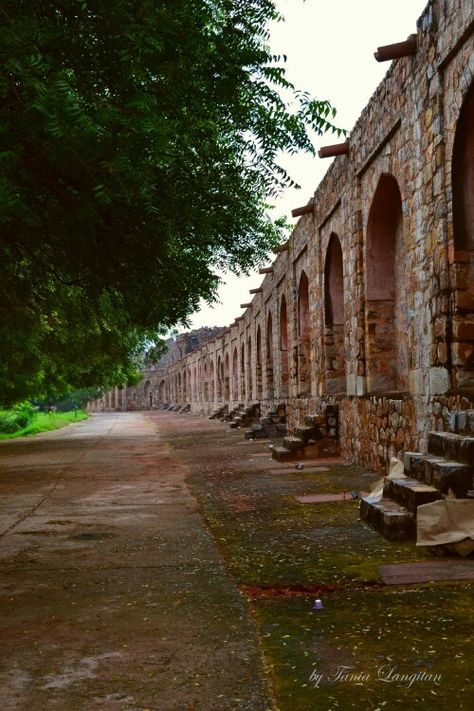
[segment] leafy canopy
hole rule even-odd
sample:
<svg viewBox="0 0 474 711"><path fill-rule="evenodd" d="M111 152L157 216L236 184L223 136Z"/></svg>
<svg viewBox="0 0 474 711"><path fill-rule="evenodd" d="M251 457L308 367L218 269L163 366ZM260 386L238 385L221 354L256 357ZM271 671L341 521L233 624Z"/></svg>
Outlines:
<svg viewBox="0 0 474 711"><path fill-rule="evenodd" d="M217 286L216 267L244 271L263 261L270 248L283 238L284 222L270 220L265 209L269 196L293 181L276 161L279 152L312 151L311 131L333 130L334 111L327 101L317 101L294 87L285 77L284 57L273 57L268 47L268 21L279 19L273 0L1 0L0 9L0 391L4 403L98 385L107 386L127 379L144 344L191 314L201 297L212 301Z"/></svg>

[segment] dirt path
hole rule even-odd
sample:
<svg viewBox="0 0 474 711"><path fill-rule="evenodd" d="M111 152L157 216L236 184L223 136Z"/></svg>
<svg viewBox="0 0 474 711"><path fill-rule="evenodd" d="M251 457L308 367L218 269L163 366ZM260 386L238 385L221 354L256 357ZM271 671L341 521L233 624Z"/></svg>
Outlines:
<svg viewBox="0 0 474 711"><path fill-rule="evenodd" d="M118 710L200 711L232 709L263 711L270 707L263 677L259 645L247 602L228 575L186 483L187 465L163 440L161 432L171 433L190 426L172 415L151 421L138 413L97 415L82 423L52 433L0 443L0 586L1 631L0 701L4 709Z"/></svg>

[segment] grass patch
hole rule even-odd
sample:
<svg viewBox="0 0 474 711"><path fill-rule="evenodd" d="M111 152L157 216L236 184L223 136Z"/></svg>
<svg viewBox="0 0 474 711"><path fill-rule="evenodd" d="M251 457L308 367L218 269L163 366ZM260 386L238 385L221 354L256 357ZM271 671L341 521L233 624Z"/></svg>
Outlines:
<svg viewBox="0 0 474 711"><path fill-rule="evenodd" d="M24 428L20 429L13 433L4 434L0 434L0 440L17 438L55 430L76 422L87 419L89 415L85 410L78 410L77 411L63 412L37 413L32 422Z"/></svg>

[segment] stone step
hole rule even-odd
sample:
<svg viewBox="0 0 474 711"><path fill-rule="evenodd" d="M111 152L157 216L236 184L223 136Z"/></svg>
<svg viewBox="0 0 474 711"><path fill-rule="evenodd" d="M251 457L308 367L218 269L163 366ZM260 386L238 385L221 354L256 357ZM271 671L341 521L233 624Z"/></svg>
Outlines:
<svg viewBox="0 0 474 711"><path fill-rule="evenodd" d="M409 477L414 478L421 482L431 485L433 474L434 465L439 462L445 461L443 457L436 456L431 454L424 454L417 452L405 452L403 461L404 463L405 474Z"/></svg>
<svg viewBox="0 0 474 711"><path fill-rule="evenodd" d="M283 447L295 452L300 451L304 449L304 441L300 437L292 436L287 436L283 438Z"/></svg>
<svg viewBox="0 0 474 711"><path fill-rule="evenodd" d="M467 464L474 465L474 436L470 436L448 432L429 432L428 453Z"/></svg>
<svg viewBox="0 0 474 711"><path fill-rule="evenodd" d="M272 449L272 458L279 461L284 461L291 460L295 457L295 452L283 446L279 446Z"/></svg>
<svg viewBox="0 0 474 711"><path fill-rule="evenodd" d="M444 460L434 463L431 484L444 494L448 494L450 489L458 498L466 498L467 492L473 488L473 468L467 465L455 461Z"/></svg>
<svg viewBox="0 0 474 711"><path fill-rule="evenodd" d="M415 479L406 478L394 479L385 478L383 497L394 500L403 506L410 512L416 515L416 510L418 506L429 503L444 498L437 488L423 483Z"/></svg>
<svg viewBox="0 0 474 711"><path fill-rule="evenodd" d="M405 507L391 499L382 498L379 502L371 502L363 497L360 504L360 515L361 519L389 540L407 540L416 538L416 522L413 513L409 512Z"/></svg>
<svg viewBox="0 0 474 711"><path fill-rule="evenodd" d="M295 431L298 437L300 437L305 443L312 439L319 439L321 436L319 432L318 428L306 425L295 426Z"/></svg>
<svg viewBox="0 0 474 711"><path fill-rule="evenodd" d="M428 454L423 454L411 452L405 452L404 459L405 473L409 476L413 477L424 483L437 488L441 493L447 494L450 488L456 496L462 498L467 495L467 491L473 488L473 476L474 468L467 464L442 457Z"/></svg>

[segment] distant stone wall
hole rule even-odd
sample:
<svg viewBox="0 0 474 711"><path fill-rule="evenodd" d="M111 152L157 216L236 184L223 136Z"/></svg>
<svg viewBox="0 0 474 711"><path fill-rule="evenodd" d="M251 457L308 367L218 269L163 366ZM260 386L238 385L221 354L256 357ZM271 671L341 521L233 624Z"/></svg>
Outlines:
<svg viewBox="0 0 474 711"><path fill-rule="evenodd" d="M313 196L313 210L299 219L286 248L278 254L246 312L220 335L166 366L164 374L166 401L176 405L189 404L194 412L209 414L225 403L231 409L242 403L261 402L263 411L276 402L286 402L290 429L303 420L304 415L331 401L339 406L341 444L346 457L383 472L391 455L399 455L406 449L425 449L430 428L448 427L452 408L473 406L474 381L474 6L470 0L431 0L417 23L417 53L394 61L349 136L349 153L336 158Z"/></svg>

